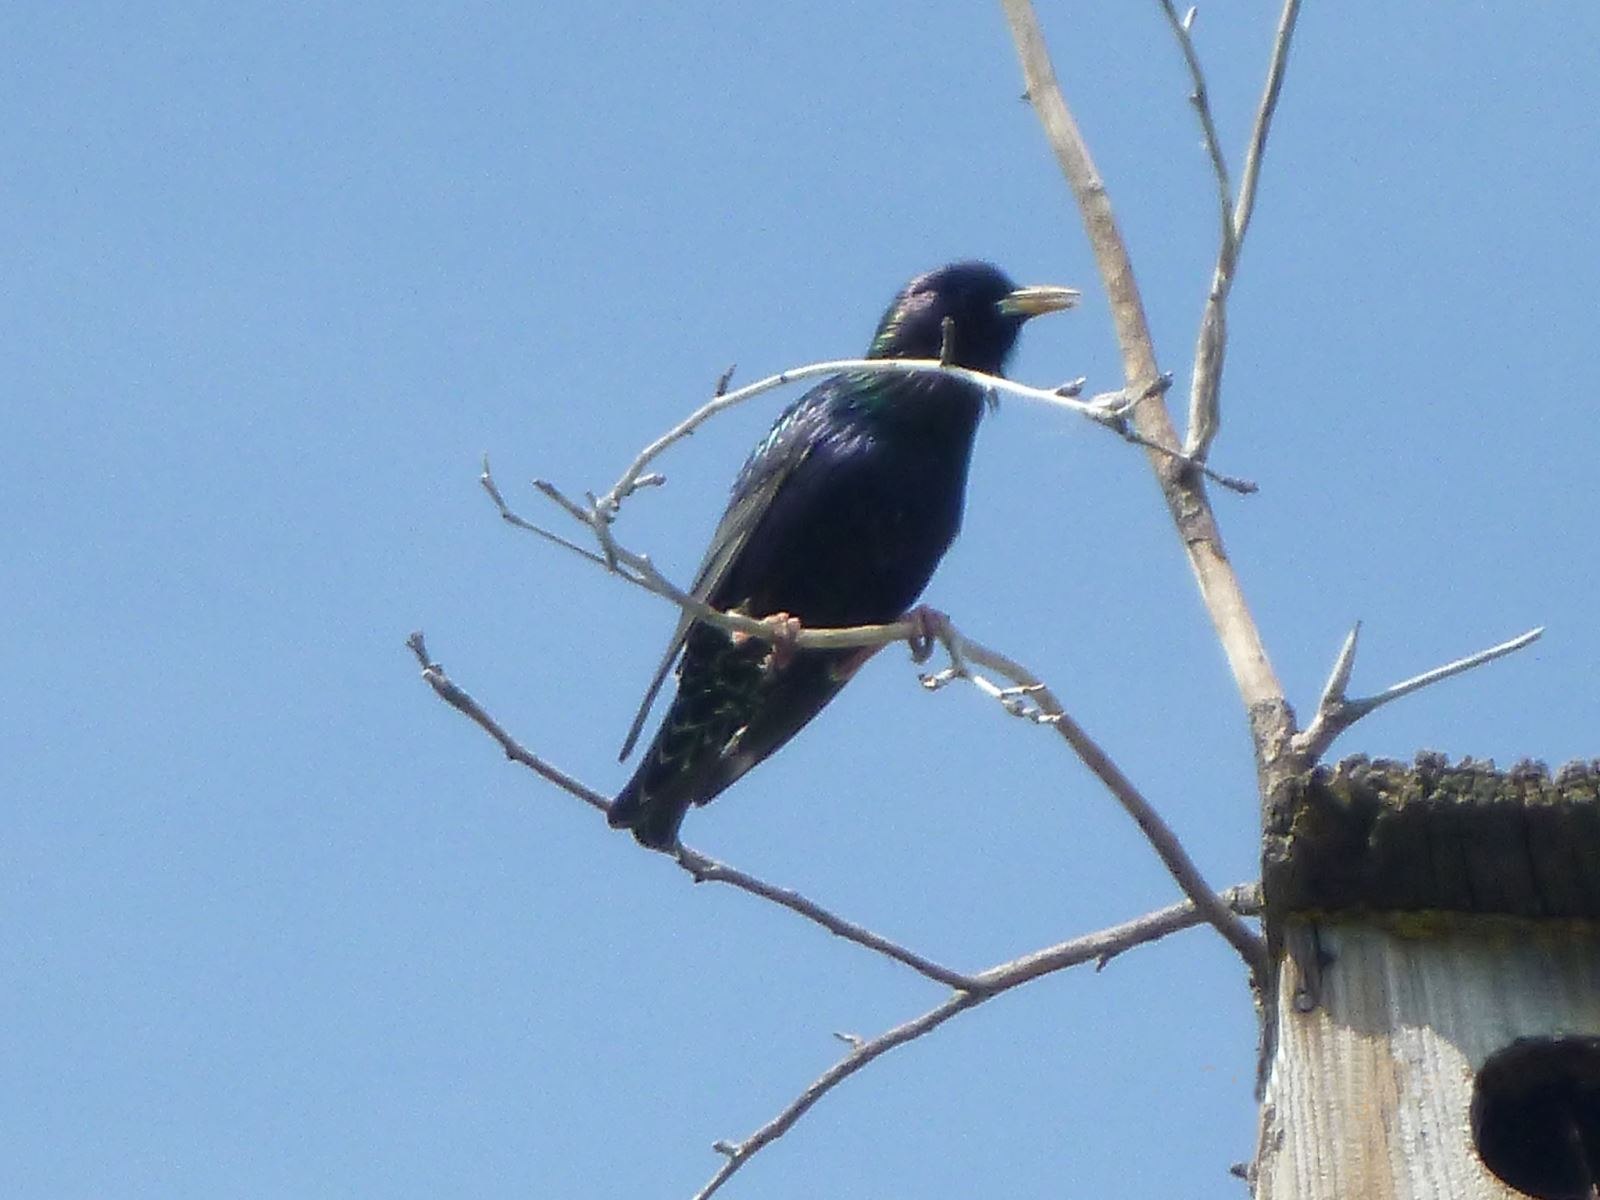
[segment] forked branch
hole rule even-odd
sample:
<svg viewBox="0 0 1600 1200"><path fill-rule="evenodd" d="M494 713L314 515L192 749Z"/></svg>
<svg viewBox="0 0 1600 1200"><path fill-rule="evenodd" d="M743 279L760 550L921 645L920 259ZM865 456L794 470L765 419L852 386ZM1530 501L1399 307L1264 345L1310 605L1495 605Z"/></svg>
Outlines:
<svg viewBox="0 0 1600 1200"><path fill-rule="evenodd" d="M1238 199L1234 199L1225 156L1221 148L1202 67L1193 38L1194 8L1180 18L1171 0L1159 0L1186 62L1192 84L1190 99L1200 123L1219 194L1221 231L1217 258L1200 325L1191 380L1188 430L1183 449L1186 455L1203 462L1220 427L1220 385L1227 344L1226 304L1251 219L1267 137L1279 97L1300 0L1287 0L1281 15L1262 97L1255 117Z"/></svg>
<svg viewBox="0 0 1600 1200"><path fill-rule="evenodd" d="M1310 725L1293 739L1294 749L1312 764L1318 762L1341 733L1379 707L1436 683L1465 672L1526 647L1542 637L1543 627L1535 628L1509 640L1399 682L1374 695L1351 699L1345 693L1353 667L1361 625L1357 622L1345 639L1318 704L1318 709Z"/></svg>
<svg viewBox="0 0 1600 1200"><path fill-rule="evenodd" d="M728 1159L697 1197L708 1198L757 1152L786 1133L823 1095L894 1047L926 1034L956 1015L999 994L1058 971L1093 960L1100 968L1118 954L1197 924L1216 923L1216 910L1243 929L1242 917L1260 913L1260 889L1251 883L1177 904L1118 926L1046 947L972 975L953 971L835 914L792 891L774 886L682 846L676 860L696 881L723 882L783 906L839 936L893 959L954 990L951 997L925 1014L872 1039L846 1037L851 1051L769 1122L739 1144L717 1144ZM525 766L601 813L610 807L607 798L524 747L430 657L420 631L406 641L422 669L423 678L440 698L492 736L508 758ZM964 659L1030 679L1020 667L965 639L947 625L937 636L959 646ZM1047 689L1038 684L1027 689L1045 723L1076 730Z"/></svg>
<svg viewBox="0 0 1600 1200"><path fill-rule="evenodd" d="M1173 831L1121 770L1070 716L1049 688L1026 667L962 634L944 615L925 609L896 623L833 629L807 629L790 620L780 625L738 613L718 610L668 581L645 556L629 550L616 541L609 521L600 516L598 504L585 509L545 482L539 489L575 519L589 527L602 544L602 554L591 553L523 518L509 507L485 465L482 482L506 522L569 548L639 587L671 600L692 617L732 633L807 648L877 647L906 639L915 645L930 634L950 653L950 667L923 678L924 684L934 689L953 679L965 679L1002 704L1007 712L1054 728L1141 829L1182 891L1240 954L1250 969L1254 985L1263 983L1268 966L1264 942L1224 906L1217 903L1211 889ZM972 671L972 664L992 670L1007 681L1005 686Z"/></svg>
<svg viewBox="0 0 1600 1200"><path fill-rule="evenodd" d="M1145 442L1165 447L1178 444L1168 409L1160 394L1146 394L1160 373L1133 268L1104 185L1060 88L1038 20L1030 0L1001 0L1022 65L1028 95L1075 198L1102 277L1121 350L1126 391L1144 397L1134 405L1128 417ZM1192 465L1151 450L1150 461L1252 723L1253 735L1265 763L1278 756L1293 730L1293 719L1234 570L1226 555L1201 475Z"/></svg>

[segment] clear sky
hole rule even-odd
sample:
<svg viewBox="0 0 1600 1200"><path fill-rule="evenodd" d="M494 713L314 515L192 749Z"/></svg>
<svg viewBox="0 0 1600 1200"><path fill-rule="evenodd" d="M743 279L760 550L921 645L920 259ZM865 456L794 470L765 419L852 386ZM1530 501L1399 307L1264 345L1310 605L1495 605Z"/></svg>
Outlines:
<svg viewBox="0 0 1600 1200"><path fill-rule="evenodd" d="M1014 376L1117 385L1116 349L1076 215L1028 106L999 9L984 4L598 5L10 5L0 19L0 389L4 682L1 686L0 1193L16 1197L689 1196L717 1166L713 1140L746 1136L842 1053L834 1031L872 1035L939 1002L941 989L762 902L685 876L516 766L421 684L403 638L423 627L435 656L525 742L607 792L626 777L615 750L675 617L665 605L499 523L474 480L484 450L514 502L537 512L530 477L598 490L737 361L741 378L862 350L886 299L910 275L955 257L991 257L1020 280L1082 286L1085 307L1027 329ZM1371 690L1540 623L1550 632L1533 650L1381 712L1334 751L1562 760L1600 754L1594 197L1600 185L1600 8L1569 5L1307 5L1238 287L1217 466L1260 481L1259 496L1215 498L1225 535L1286 687L1306 712L1351 621L1367 621L1354 690ZM1243 1196L1226 1167L1252 1153L1254 1024L1240 968L1216 937L1197 931L996 1000L846 1083L730 1185L727 1196ZM965 970L1171 903L1177 893L1127 820L1055 739L963 689L924 695L899 649L884 653L800 739L686 824L687 841ZM1256 874L1256 799L1242 712L1155 489L1137 453L1066 415L1009 402L980 430L965 530L927 595L971 632L1033 665L1168 816L1218 887ZM1184 377L1214 248L1215 204L1180 61L1155 4L1041 3L1041 18L1131 244L1164 365ZM664 461L671 484L634 501L618 532L682 578L692 571L736 467L782 402L775 395L720 420ZM1235 165L1259 89L1277 6L1258 0L1204 7L1195 29Z"/></svg>

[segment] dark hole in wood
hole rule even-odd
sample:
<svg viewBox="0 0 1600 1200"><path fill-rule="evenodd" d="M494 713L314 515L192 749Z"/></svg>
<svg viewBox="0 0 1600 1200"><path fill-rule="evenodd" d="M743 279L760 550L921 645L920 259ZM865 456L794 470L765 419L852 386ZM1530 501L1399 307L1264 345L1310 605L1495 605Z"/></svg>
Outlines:
<svg viewBox="0 0 1600 1200"><path fill-rule="evenodd" d="M1476 1076L1470 1119L1475 1145L1485 1165L1509 1186L1540 1200L1600 1200L1600 1037L1523 1038L1491 1056Z"/></svg>

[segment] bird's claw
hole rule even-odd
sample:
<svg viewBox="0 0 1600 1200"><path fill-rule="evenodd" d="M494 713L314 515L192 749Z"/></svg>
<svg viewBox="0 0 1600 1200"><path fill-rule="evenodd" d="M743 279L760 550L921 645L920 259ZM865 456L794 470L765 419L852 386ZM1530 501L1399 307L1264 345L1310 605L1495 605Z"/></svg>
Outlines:
<svg viewBox="0 0 1600 1200"><path fill-rule="evenodd" d="M798 649L798 636L803 630L802 621L784 611L762 617L761 621L772 630L771 650L762 664L765 670L779 670L787 666L793 659ZM735 641L740 640L741 635L735 635Z"/></svg>
<svg viewBox="0 0 1600 1200"><path fill-rule="evenodd" d="M950 624L948 615L941 611L924 605L919 605L906 614L905 620L913 626L913 631L908 640L913 661L920 664L928 660L936 645L946 636Z"/></svg>

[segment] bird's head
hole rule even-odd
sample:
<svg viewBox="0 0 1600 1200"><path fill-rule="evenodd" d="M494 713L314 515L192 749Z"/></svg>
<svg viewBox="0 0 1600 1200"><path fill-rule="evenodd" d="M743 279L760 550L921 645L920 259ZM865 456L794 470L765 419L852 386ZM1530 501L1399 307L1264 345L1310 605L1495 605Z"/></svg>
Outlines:
<svg viewBox="0 0 1600 1200"><path fill-rule="evenodd" d="M991 263L956 262L915 277L898 294L884 314L868 353L873 358L940 358L945 345L946 318L951 322L951 363L991 374L1000 373L1024 322L1035 316L1072 307L1080 296L1073 289L1051 286L1019 287Z"/></svg>

